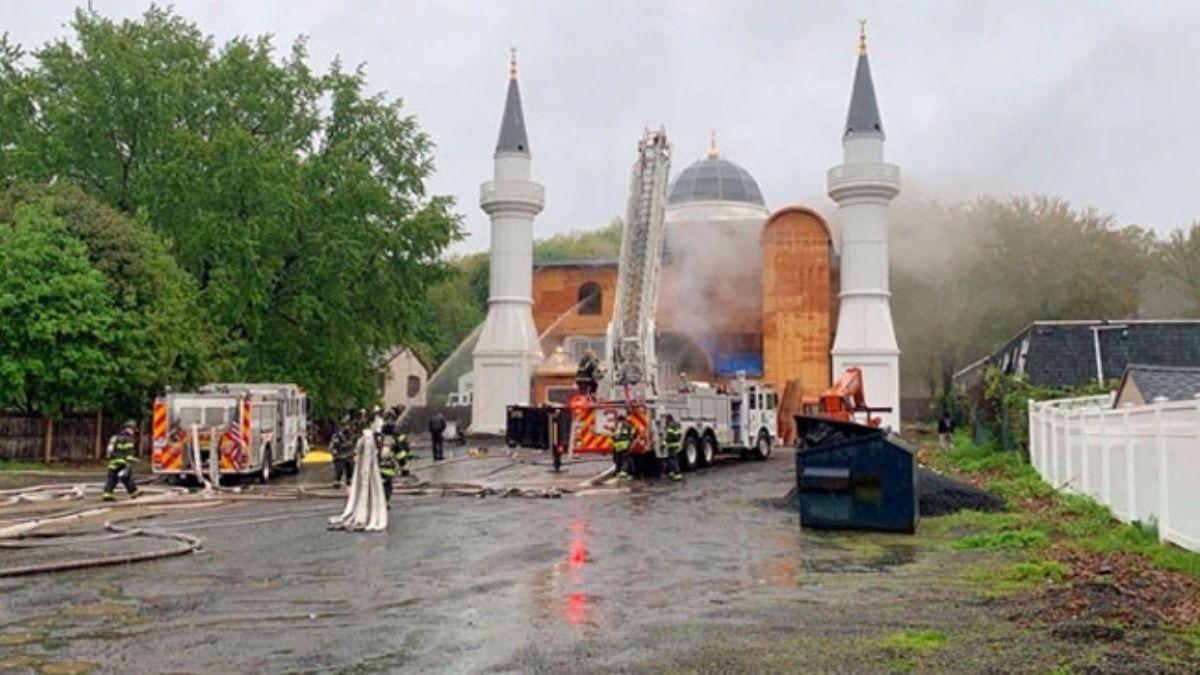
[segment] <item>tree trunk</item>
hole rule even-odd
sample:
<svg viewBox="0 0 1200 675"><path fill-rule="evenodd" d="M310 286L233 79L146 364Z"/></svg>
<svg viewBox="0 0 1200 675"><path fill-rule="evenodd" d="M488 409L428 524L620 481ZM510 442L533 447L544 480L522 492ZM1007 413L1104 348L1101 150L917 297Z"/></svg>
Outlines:
<svg viewBox="0 0 1200 675"><path fill-rule="evenodd" d="M98 409L96 413L95 423L94 444L94 457L98 460L102 458L103 449L102 446L103 424L103 419L102 410Z"/></svg>
<svg viewBox="0 0 1200 675"><path fill-rule="evenodd" d="M50 463L52 459L53 433L53 419L49 417L46 417L45 422L45 428L43 454L43 459L45 463Z"/></svg>

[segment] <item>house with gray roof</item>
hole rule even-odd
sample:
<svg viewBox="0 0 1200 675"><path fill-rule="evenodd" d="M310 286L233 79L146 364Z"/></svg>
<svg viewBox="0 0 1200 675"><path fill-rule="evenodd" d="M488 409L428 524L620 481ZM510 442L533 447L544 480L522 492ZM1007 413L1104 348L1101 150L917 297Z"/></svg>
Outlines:
<svg viewBox="0 0 1200 675"><path fill-rule="evenodd" d="M1030 324L993 353L983 357L954 374L954 386L968 386L979 379L988 367L995 366L1006 374L1025 377L1032 385L1051 387L1078 387L1121 378L1130 365L1182 368L1200 368L1200 320L1093 320L1089 321L1037 321Z"/></svg>
<svg viewBox="0 0 1200 675"><path fill-rule="evenodd" d="M1161 400L1170 401L1194 400L1200 396L1200 367L1179 367L1130 364L1125 370L1115 397L1114 407L1122 407L1128 405L1147 405Z"/></svg>

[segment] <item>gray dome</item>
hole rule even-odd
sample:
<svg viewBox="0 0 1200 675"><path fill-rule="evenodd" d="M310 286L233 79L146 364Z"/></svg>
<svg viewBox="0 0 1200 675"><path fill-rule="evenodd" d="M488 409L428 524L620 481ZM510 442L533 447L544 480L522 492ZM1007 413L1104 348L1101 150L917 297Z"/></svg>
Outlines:
<svg viewBox="0 0 1200 675"><path fill-rule="evenodd" d="M692 202L721 201L739 202L764 205L762 194L756 182L748 172L740 166L730 161L714 156L709 156L690 165L677 177L668 190L667 204L680 204Z"/></svg>

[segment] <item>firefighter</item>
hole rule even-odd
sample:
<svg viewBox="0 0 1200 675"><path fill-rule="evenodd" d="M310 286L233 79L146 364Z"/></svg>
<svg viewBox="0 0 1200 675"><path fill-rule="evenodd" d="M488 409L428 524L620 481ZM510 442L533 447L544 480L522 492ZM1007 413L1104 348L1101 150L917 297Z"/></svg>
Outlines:
<svg viewBox="0 0 1200 675"><path fill-rule="evenodd" d="M577 368L575 379L579 391L585 395L591 396L596 393L599 379L602 375L602 368L593 349L589 348L586 351Z"/></svg>
<svg viewBox="0 0 1200 675"><path fill-rule="evenodd" d="M389 504L397 471L403 477L412 476L408 466L410 451L407 435L396 425L395 415L389 411L385 416L380 432L376 435L378 451L380 455L379 465L385 493L385 497Z"/></svg>
<svg viewBox="0 0 1200 675"><path fill-rule="evenodd" d="M353 426L349 416L344 416L341 421L339 426L332 436L330 444L333 456L333 462L335 477L335 484L349 487L353 478L355 437Z"/></svg>
<svg viewBox="0 0 1200 675"><path fill-rule="evenodd" d="M680 470L679 454L682 448L683 436L682 425L670 414L666 414L665 419L664 441L667 457L667 474L671 481L682 481L682 474Z"/></svg>
<svg viewBox="0 0 1200 675"><path fill-rule="evenodd" d="M132 477L132 462L136 461L135 454L136 423L132 421L125 421L119 433L111 437L108 443L106 455L108 460L107 467L107 476L102 495L103 501L111 501L115 499L114 492L118 479L123 484L131 499L135 499L141 494Z"/></svg>
<svg viewBox="0 0 1200 675"><path fill-rule="evenodd" d="M614 462L618 472L617 477L623 479L629 477L630 450L634 437L634 432L625 415L621 415L618 420L617 425L612 435Z"/></svg>

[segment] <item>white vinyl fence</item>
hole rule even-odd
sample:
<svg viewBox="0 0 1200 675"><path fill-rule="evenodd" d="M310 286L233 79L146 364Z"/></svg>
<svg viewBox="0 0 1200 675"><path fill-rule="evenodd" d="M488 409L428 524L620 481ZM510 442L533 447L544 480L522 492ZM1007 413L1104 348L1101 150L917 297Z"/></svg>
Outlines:
<svg viewBox="0 0 1200 675"><path fill-rule="evenodd" d="M1155 403L1151 405L1113 409L1111 395L1092 397L1029 402L1029 442L1031 461L1041 476L1057 489L1088 495L1108 507L1116 517L1125 522L1157 523L1160 538L1194 551L1200 551L1200 400Z"/></svg>

